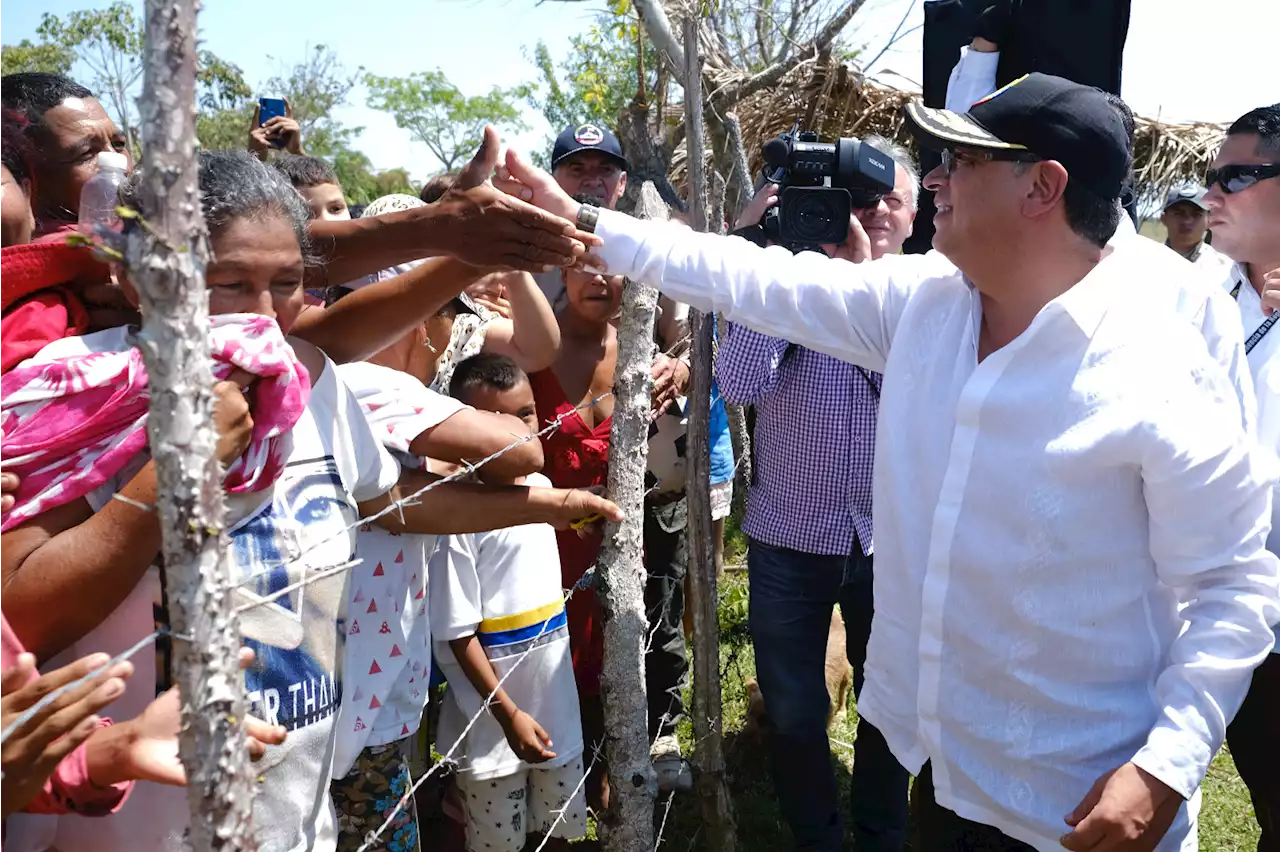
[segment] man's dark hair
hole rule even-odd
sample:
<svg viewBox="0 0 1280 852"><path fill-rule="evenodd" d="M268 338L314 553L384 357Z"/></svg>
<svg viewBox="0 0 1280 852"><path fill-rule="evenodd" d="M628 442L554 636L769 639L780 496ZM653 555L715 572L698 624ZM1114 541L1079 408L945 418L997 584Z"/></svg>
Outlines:
<svg viewBox="0 0 1280 852"><path fill-rule="evenodd" d="M1124 213L1114 198L1104 198L1085 186L1075 181L1069 179L1063 195L1063 200L1067 222L1074 232L1100 248L1105 247L1114 234Z"/></svg>
<svg viewBox="0 0 1280 852"><path fill-rule="evenodd" d="M1227 131L1227 135L1257 134L1260 138L1256 151L1260 154L1280 156L1280 103L1254 109L1237 119Z"/></svg>
<svg viewBox="0 0 1280 852"><path fill-rule="evenodd" d="M0 76L0 102L6 108L16 111L28 122L27 133L45 129L44 114L69 98L95 98L92 92L64 75L44 72L22 72Z"/></svg>
<svg viewBox="0 0 1280 852"><path fill-rule="evenodd" d="M458 176L459 172L448 172L429 179L422 189L419 196L420 200L428 204L438 201L453 185Z"/></svg>
<svg viewBox="0 0 1280 852"><path fill-rule="evenodd" d="M325 184L332 184L340 186L340 182L331 166L319 158L302 155L289 155L277 158L273 163L274 167L288 179L294 188L310 187Z"/></svg>
<svg viewBox="0 0 1280 852"><path fill-rule="evenodd" d="M27 159L28 155L29 141L25 134L26 119L15 110L4 108L0 120L0 161L18 183L31 179L30 166Z"/></svg>
<svg viewBox="0 0 1280 852"><path fill-rule="evenodd" d="M481 353L457 363L449 385L449 395L465 403L473 391L485 388L501 391L509 390L528 380L526 373L509 357L497 354Z"/></svg>
<svg viewBox="0 0 1280 852"><path fill-rule="evenodd" d="M1133 111L1124 100L1115 94L1109 92L1105 94L1108 101L1118 114L1126 132L1129 153L1132 161L1134 151L1136 132L1136 120Z"/></svg>

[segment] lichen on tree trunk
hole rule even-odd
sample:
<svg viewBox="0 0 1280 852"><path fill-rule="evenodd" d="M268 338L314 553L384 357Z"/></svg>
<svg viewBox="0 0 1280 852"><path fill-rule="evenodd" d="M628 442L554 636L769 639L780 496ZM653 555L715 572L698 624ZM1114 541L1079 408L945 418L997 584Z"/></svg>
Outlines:
<svg viewBox="0 0 1280 852"><path fill-rule="evenodd" d="M138 340L149 375L150 406L147 429L158 480L158 510L163 536L162 552L174 639L174 669L183 700L180 756L189 780L190 844L194 850L256 850L250 817L254 787L241 720L245 713L244 689L238 663L240 641L232 609L226 565L222 471L216 455L208 312L204 275L209 249L199 198L195 128L197 0L147 0L143 92L140 102L143 151L139 219L129 224L124 255L129 277L140 293L144 321Z"/></svg>
<svg viewBox="0 0 1280 852"><path fill-rule="evenodd" d="M623 291L614 392L615 401L610 442L609 494L625 515L623 522L608 527L598 561L598 593L604 612L604 668L601 683L611 802L604 815L603 846L610 852L651 852L654 846L653 809L658 787L650 759L644 661L648 624L644 602L645 568L643 562L643 503L652 380L651 366L655 352L653 332L657 303L656 289L628 280ZM635 213L639 218L667 218L668 210L651 182L643 183Z"/></svg>

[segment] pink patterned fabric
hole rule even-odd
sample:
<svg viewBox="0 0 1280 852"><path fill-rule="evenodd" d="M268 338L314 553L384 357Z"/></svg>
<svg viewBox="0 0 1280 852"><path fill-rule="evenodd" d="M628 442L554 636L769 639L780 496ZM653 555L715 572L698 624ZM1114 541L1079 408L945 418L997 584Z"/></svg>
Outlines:
<svg viewBox="0 0 1280 852"><path fill-rule="evenodd" d="M37 356L19 365L0 379L0 423L4 469L18 474L21 482L15 507L4 517L0 530L7 530L53 508L83 497L106 482L147 445L146 418L149 401L146 370L138 348L121 346L108 352L90 344L97 335L58 341L56 357ZM259 377L250 387L248 398L254 422L250 447L229 467L224 486L233 493L261 491L271 486L283 469L291 448L290 431L306 407L310 392L310 378L272 318L233 313L209 318L215 376L223 380L235 367ZM118 329L101 333L125 339Z"/></svg>

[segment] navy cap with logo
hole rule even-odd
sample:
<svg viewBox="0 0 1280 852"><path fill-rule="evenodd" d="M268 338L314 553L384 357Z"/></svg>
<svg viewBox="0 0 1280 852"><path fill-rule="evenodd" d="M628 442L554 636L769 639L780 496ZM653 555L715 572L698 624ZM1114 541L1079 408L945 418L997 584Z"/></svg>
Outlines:
<svg viewBox="0 0 1280 852"><path fill-rule="evenodd" d="M926 107L918 101L907 105L906 116L914 134L923 146L938 149L960 146L981 149L1018 150L1061 163L1072 180L1076 180L1104 199L1119 199L1131 167L1127 133L1119 114L1102 90L1038 72L1024 76L974 104L966 114Z"/></svg>
<svg viewBox="0 0 1280 852"><path fill-rule="evenodd" d="M551 166L553 170L563 161L573 155L583 151L598 151L616 160L624 172L628 167L620 143L616 136L606 128L593 124L584 124L567 128L559 134L554 145L551 160Z"/></svg>
<svg viewBox="0 0 1280 852"><path fill-rule="evenodd" d="M1174 205L1181 202L1189 203L1206 212L1209 208L1205 200L1207 190L1195 184L1187 184L1182 186L1173 188L1169 193L1163 209L1167 210Z"/></svg>

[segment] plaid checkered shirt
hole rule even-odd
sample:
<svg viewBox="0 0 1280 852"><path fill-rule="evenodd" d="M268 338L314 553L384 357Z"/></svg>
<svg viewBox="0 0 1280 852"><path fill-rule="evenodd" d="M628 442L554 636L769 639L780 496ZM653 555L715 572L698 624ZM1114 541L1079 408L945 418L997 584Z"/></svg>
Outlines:
<svg viewBox="0 0 1280 852"><path fill-rule="evenodd" d="M820 555L848 555L856 538L867 555L873 551L872 472L881 375L730 322L717 354L716 381L728 403L756 405L754 472L743 529L752 538L771 545Z"/></svg>

